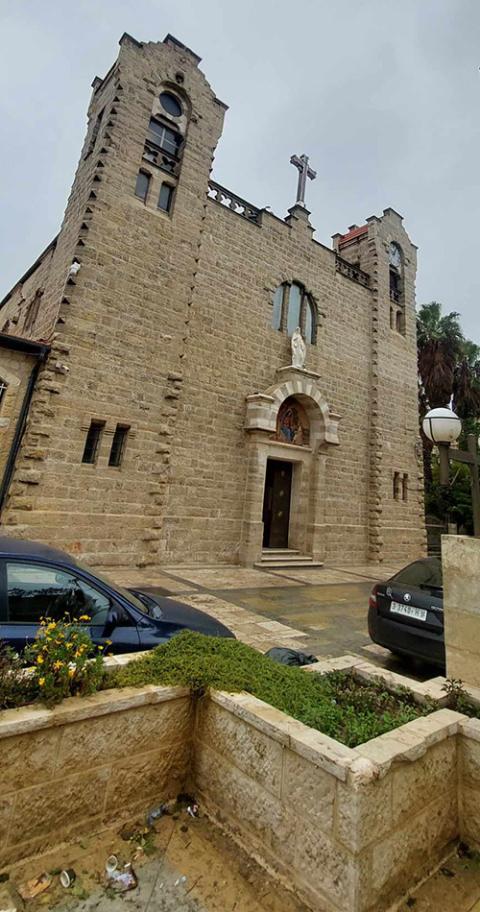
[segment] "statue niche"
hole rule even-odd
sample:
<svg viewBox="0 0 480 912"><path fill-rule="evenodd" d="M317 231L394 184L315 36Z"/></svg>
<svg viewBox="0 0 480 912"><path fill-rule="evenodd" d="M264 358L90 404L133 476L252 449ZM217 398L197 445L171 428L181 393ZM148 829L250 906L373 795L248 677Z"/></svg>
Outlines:
<svg viewBox="0 0 480 912"><path fill-rule="evenodd" d="M305 409L295 397L288 397L282 404L279 409L277 417L277 425L275 439L280 442L301 446L308 446L310 434L309 431L309 421Z"/></svg>

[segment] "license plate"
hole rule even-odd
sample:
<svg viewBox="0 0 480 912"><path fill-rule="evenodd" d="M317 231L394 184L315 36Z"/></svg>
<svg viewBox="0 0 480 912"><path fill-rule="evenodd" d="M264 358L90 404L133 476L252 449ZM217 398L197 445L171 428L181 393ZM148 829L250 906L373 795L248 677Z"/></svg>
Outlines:
<svg viewBox="0 0 480 912"><path fill-rule="evenodd" d="M427 610L418 608L414 606L398 603L392 600L390 607L390 612L413 618L421 621L425 621L427 617Z"/></svg>

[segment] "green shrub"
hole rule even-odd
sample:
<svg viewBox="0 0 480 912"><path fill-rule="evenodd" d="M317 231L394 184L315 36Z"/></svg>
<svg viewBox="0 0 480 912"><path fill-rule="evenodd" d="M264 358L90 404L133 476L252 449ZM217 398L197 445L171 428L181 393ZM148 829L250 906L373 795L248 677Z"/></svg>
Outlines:
<svg viewBox="0 0 480 912"><path fill-rule="evenodd" d="M52 705L69 696L92 694L100 688L105 674L101 649L93 644L87 631L79 622L88 619L86 616L79 619L66 618L62 621L54 621L48 618L42 619L39 631L35 641L26 648L24 654L25 660L32 665L32 681L40 699L48 705Z"/></svg>
<svg viewBox="0 0 480 912"><path fill-rule="evenodd" d="M464 714L472 718L480 718L480 707L474 704L471 700L467 691L464 686L462 680L458 679L448 678L442 688L446 693L448 697L448 707L453 710Z"/></svg>
<svg viewBox="0 0 480 912"><path fill-rule="evenodd" d="M414 719L431 711L433 706L419 707L409 692L393 695L380 683L361 683L348 673L312 674L299 668L280 665L239 641L221 638L206 637L189 631L184 631L153 651L112 673L106 686L139 686L144 684L187 685L196 694L211 688L232 692L246 691L304 723L352 747Z"/></svg>
<svg viewBox="0 0 480 912"><path fill-rule="evenodd" d="M22 706L32 701L35 696L35 688L34 683L30 675L26 674L24 663L17 653L4 643L0 641L0 709L7 709Z"/></svg>

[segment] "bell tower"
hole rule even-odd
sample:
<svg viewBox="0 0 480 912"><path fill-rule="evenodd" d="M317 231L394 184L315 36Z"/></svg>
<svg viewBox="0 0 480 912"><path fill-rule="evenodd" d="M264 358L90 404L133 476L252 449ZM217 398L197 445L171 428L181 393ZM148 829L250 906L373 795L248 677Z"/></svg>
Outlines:
<svg viewBox="0 0 480 912"><path fill-rule="evenodd" d="M351 225L345 235L335 234L332 242L339 257L368 274L372 294L371 313L371 333L369 442L370 458L368 504L369 560L382 561L386 551L394 560L396 551L403 557L407 554L417 555L425 551L426 543L423 494L423 472L419 444L415 285L417 261L417 248L411 241L403 225L403 218L393 208L386 208L381 217L371 216L363 226Z"/></svg>

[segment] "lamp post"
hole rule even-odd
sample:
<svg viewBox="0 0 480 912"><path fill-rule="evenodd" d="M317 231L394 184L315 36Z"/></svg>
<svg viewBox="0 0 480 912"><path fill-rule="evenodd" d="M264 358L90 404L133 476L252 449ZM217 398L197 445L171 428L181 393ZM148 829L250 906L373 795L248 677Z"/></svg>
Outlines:
<svg viewBox="0 0 480 912"><path fill-rule="evenodd" d="M422 423L423 430L427 438L438 447L439 454L440 484L446 487L449 483L450 460L469 465L470 470L472 498L473 522L475 537L480 537L480 495L479 472L479 461L476 436L472 434L467 435L467 450L460 450L451 446L456 442L461 433L462 425L460 418L449 408L436 408L429 411L425 416Z"/></svg>

